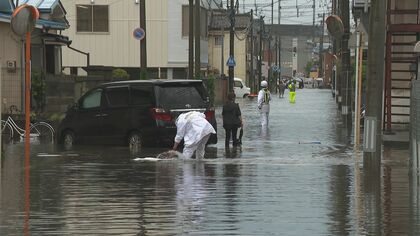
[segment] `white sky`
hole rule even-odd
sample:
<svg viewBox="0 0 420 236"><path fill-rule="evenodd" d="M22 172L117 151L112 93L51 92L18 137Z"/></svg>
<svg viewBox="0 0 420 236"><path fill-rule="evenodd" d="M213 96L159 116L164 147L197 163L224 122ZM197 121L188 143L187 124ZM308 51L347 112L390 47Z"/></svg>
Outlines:
<svg viewBox="0 0 420 236"><path fill-rule="evenodd" d="M245 12L249 12L251 8L254 9L254 15L255 13L255 4L257 5L258 13L257 11L258 16L262 15L266 17L264 19L267 25L271 23L271 3L274 2L274 24L278 24L278 4L281 3L281 24L294 24L313 25L313 11L312 7L313 3L313 0L239 0L239 11L242 12L245 10ZM317 16L325 12L327 17L331 9L331 0L315 0L315 24L320 24L322 17ZM296 6L299 6L299 17L297 17L297 11Z"/></svg>

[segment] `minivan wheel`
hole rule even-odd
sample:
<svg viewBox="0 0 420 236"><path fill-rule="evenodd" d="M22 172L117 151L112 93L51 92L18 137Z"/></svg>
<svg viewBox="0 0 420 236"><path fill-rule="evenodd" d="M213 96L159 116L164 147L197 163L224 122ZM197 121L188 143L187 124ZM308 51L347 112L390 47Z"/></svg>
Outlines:
<svg viewBox="0 0 420 236"><path fill-rule="evenodd" d="M75 136L73 132L69 130L67 131L65 131L62 137L63 143L65 146L70 147L74 145L75 143Z"/></svg>
<svg viewBox="0 0 420 236"><path fill-rule="evenodd" d="M137 151L141 149L143 144L142 141L142 139L140 133L136 131L133 132L132 131L128 137L128 145L131 151Z"/></svg>

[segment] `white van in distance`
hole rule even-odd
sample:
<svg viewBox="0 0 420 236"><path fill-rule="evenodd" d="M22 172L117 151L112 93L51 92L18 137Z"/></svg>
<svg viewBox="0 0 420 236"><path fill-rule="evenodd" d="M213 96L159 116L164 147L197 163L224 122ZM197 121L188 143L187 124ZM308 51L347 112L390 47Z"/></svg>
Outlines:
<svg viewBox="0 0 420 236"><path fill-rule="evenodd" d="M246 86L242 79L238 78L234 78L234 92L237 98L243 98L247 97L250 93L250 88Z"/></svg>

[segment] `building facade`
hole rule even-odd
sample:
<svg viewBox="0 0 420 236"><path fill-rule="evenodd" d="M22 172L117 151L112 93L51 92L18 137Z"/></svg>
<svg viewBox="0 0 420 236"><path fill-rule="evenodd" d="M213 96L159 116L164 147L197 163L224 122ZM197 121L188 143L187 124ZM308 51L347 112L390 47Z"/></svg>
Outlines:
<svg viewBox="0 0 420 236"><path fill-rule="evenodd" d="M77 74L82 74L86 71L101 70L112 68L122 68L128 71L132 80L139 78L140 66L140 41L133 36L133 31L139 28L140 12L140 5L138 0L119 0L115 1L103 0L69 0L64 3L69 15L70 28L65 34L73 40L72 46L79 51L63 50L63 64L66 73ZM147 48L147 65L149 78L178 79L187 78L188 60L188 42L189 16L188 0L146 0L146 29L145 36ZM203 69L208 66L208 41L207 30L209 9L213 8L218 1L202 2L200 23L201 27L201 64ZM87 53L89 57L89 66L86 57Z"/></svg>
<svg viewBox="0 0 420 236"><path fill-rule="evenodd" d="M18 2L10 0L0 0L0 54L1 91L2 113L11 113L10 108L13 107L19 111L23 111L24 103L24 80L25 76L24 71L25 67L24 58L24 46L25 39L14 34L10 27L11 16L17 4L29 4L37 7L40 14L40 18L36 23L34 31L32 32L31 47L31 73L37 73L44 77L48 75L57 75L61 73L61 47L69 43L68 38L62 36L57 33L68 28L68 23L66 19L66 12L63 6L59 0L48 1L46 0L22 0Z"/></svg>

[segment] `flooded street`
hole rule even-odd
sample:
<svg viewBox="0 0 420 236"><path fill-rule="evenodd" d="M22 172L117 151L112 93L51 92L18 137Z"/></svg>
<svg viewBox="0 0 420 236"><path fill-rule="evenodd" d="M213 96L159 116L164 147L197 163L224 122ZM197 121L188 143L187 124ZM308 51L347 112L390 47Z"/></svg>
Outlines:
<svg viewBox="0 0 420 236"><path fill-rule="evenodd" d="M287 98L280 99L273 94L268 131L261 129L255 100L238 99L245 123L242 147L225 149L220 107L216 112L218 120L218 144L207 147L206 159L202 161L163 160L159 161L134 161L139 157L154 156L171 148L147 149L133 156L126 147L76 146L70 151L55 145L33 145L31 151L30 176L30 189L25 188L23 143L5 145L5 157L1 162L0 217L0 235L216 235L420 235L420 203L419 188L410 183L408 164L408 149L385 149L379 179L364 166L361 153L354 150L352 141L348 139L330 90L304 89L297 91L296 104L290 104Z"/></svg>

